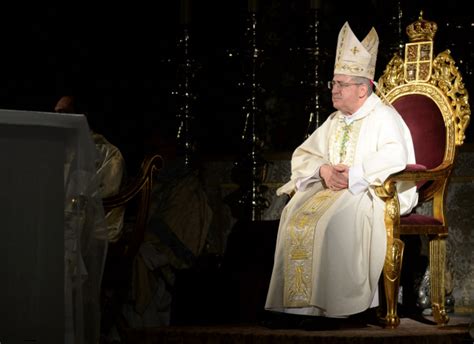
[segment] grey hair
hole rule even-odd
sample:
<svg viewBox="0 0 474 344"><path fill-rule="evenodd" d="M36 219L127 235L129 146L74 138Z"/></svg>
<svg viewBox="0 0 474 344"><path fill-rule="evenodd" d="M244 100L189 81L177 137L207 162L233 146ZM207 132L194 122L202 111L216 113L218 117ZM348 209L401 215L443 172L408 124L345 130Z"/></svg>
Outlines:
<svg viewBox="0 0 474 344"><path fill-rule="evenodd" d="M363 77L356 76L352 76L351 80L352 79L354 83L357 83L366 85L368 90L367 92L367 96L370 96L373 92L373 85L370 79Z"/></svg>

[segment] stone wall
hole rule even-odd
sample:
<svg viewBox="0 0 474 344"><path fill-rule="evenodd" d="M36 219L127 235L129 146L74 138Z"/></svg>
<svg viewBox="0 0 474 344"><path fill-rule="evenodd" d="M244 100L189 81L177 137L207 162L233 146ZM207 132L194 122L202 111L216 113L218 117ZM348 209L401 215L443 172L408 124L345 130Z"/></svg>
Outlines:
<svg viewBox="0 0 474 344"><path fill-rule="evenodd" d="M449 233L447 242L448 260L448 266L453 274L453 295L455 299L455 307L456 311L470 313L474 314L474 201L474 151L465 150L459 154L448 191L447 204L447 219L449 226Z"/></svg>

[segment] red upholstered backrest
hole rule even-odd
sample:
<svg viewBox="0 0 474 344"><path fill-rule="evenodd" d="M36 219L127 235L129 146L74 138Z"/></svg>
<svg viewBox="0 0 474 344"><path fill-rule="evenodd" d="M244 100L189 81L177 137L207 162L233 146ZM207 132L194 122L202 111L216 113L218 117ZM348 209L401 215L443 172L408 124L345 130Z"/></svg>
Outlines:
<svg viewBox="0 0 474 344"><path fill-rule="evenodd" d="M415 151L416 163L424 165L429 169L439 166L443 162L446 144L446 131L443 117L436 103L428 97L420 94L411 94L400 97L393 102L393 105L401 115L410 129L414 144Z"/></svg>

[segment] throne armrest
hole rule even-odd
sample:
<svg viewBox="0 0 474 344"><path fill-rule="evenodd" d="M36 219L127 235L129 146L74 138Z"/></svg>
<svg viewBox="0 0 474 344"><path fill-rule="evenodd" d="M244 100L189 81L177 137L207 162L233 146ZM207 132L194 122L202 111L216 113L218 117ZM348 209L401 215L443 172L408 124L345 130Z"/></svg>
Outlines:
<svg viewBox="0 0 474 344"><path fill-rule="evenodd" d="M449 175L452 169L453 165L451 164L444 163L433 169L427 169L424 165L414 164L408 164L405 169L401 171L390 176L385 182L404 181L422 182L431 181L442 180L446 179Z"/></svg>
<svg viewBox="0 0 474 344"><path fill-rule="evenodd" d="M416 183L419 190L427 181L432 181L436 182L438 181L443 182L447 180L452 170L453 165L451 164L444 163L433 169L427 169L424 165L416 164L408 164L405 169L388 177L383 184L375 188L375 193L384 200L391 199L396 196L396 182L401 181L411 181Z"/></svg>

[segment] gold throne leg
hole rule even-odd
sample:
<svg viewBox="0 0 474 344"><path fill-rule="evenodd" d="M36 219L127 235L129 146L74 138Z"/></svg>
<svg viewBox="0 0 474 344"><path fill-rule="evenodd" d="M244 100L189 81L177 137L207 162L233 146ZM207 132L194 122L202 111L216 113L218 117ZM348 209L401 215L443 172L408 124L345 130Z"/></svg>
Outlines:
<svg viewBox="0 0 474 344"><path fill-rule="evenodd" d="M444 236L436 236L435 238L430 240L430 277L431 283L430 293L434 320L439 326L448 323L449 319L445 307L445 278L446 256L446 240Z"/></svg>
<svg viewBox="0 0 474 344"><path fill-rule="evenodd" d="M404 247L404 243L399 239L391 237L388 237L387 247L387 251L384 266L384 285L386 298L387 310L386 316L384 320L386 327L391 328L396 328L401 322L397 313L398 295L398 291L400 283L401 270Z"/></svg>
<svg viewBox="0 0 474 344"><path fill-rule="evenodd" d="M384 219L387 235L387 247L383 271L384 279L384 285L387 309L386 316L382 320L386 327L391 328L395 328L401 323L397 313L398 295L398 291L400 282L402 262L404 247L404 243L400 239L400 211L395 182L388 179L383 185L376 188L376 193L385 203L385 210Z"/></svg>

